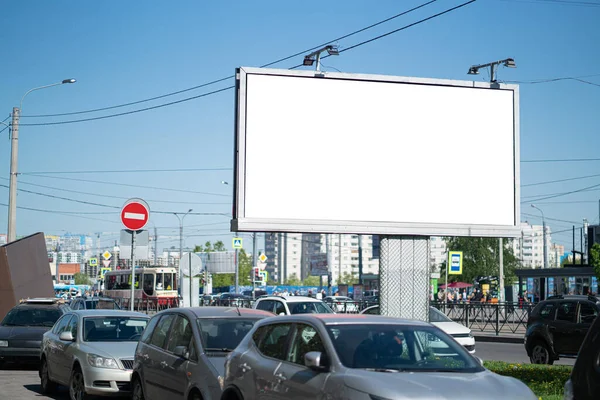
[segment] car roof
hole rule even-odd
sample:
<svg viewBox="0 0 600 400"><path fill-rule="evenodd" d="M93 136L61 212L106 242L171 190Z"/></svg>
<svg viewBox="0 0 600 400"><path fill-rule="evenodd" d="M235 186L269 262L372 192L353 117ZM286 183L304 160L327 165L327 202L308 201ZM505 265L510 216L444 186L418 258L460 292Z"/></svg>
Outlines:
<svg viewBox="0 0 600 400"><path fill-rule="evenodd" d="M174 312L182 313L191 318L202 318L225 317L233 318L237 317L256 318L265 318L274 316L274 314L266 311L248 308L238 307L240 308L234 307L211 306L207 307L175 308L162 311L159 314Z"/></svg>
<svg viewBox="0 0 600 400"><path fill-rule="evenodd" d="M110 310L96 309L94 310L72 310L71 313L77 315L84 317L144 317L149 318L149 316L145 314L139 312L135 312L122 310Z"/></svg>
<svg viewBox="0 0 600 400"><path fill-rule="evenodd" d="M77 298L85 301L109 301L116 302L116 300L108 297L83 297L81 298Z"/></svg>
<svg viewBox="0 0 600 400"><path fill-rule="evenodd" d="M420 326L425 327L432 326L428 323L423 321L402 319L398 318L375 315L361 314L340 314L322 313L320 314L297 314L289 316L278 316L277 319L283 321L296 322L300 322L304 321L309 322L320 322L326 325L364 324L387 324L413 326Z"/></svg>
<svg viewBox="0 0 600 400"><path fill-rule="evenodd" d="M260 300L284 300L288 302L321 302L321 300L320 300L306 296L268 296L266 297L261 297Z"/></svg>

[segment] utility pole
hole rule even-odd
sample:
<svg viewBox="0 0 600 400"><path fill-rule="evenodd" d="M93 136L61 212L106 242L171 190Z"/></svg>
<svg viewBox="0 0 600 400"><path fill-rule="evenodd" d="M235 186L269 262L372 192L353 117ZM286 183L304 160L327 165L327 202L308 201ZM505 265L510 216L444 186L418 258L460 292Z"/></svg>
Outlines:
<svg viewBox="0 0 600 400"><path fill-rule="evenodd" d="M328 270L328 288L327 293L329 296L333 294L331 292L332 280L332 270L333 266L331 261L330 252L330 239L329 234L325 234L325 247L326 255Z"/></svg>
<svg viewBox="0 0 600 400"><path fill-rule="evenodd" d="M9 206L7 242L10 243L16 240L16 218L17 182L18 148L19 126L20 109L14 106L12 116L12 126L11 149L10 178L9 181Z"/></svg>
<svg viewBox="0 0 600 400"><path fill-rule="evenodd" d="M339 256L338 271L338 279L336 283L337 283L338 287L338 291L339 291L340 279L341 281L342 273L342 236L343 235L339 234L339 239L338 252Z"/></svg>
<svg viewBox="0 0 600 400"><path fill-rule="evenodd" d="M363 266L362 245L362 236L358 234L358 256L359 260L358 269L358 283L359 285L363 285Z"/></svg>
<svg viewBox="0 0 600 400"><path fill-rule="evenodd" d="M158 264L157 262L158 246L157 238L158 239L157 229L155 225L154 230L154 266L157 266Z"/></svg>
<svg viewBox="0 0 600 400"><path fill-rule="evenodd" d="M504 274L503 253L503 248L504 250L503 242L503 238L499 238L499 288L498 301L500 302L504 302Z"/></svg>
<svg viewBox="0 0 600 400"><path fill-rule="evenodd" d="M252 266L253 266L251 274L252 286L252 300L255 300L255 271L257 267L258 269L257 262L257 249L256 236L256 232L254 232L253 235L253 242L252 259L253 257Z"/></svg>

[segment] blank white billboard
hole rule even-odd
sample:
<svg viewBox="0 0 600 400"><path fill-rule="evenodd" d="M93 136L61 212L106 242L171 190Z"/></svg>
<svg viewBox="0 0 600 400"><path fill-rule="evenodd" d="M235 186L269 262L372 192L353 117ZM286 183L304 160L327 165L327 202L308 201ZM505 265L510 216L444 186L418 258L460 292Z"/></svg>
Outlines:
<svg viewBox="0 0 600 400"><path fill-rule="evenodd" d="M514 236L519 215L519 179L518 90L517 86L469 82L336 73L315 76L315 72L240 68L237 75L235 208L232 226L233 231L334 232L416 235Z"/></svg>

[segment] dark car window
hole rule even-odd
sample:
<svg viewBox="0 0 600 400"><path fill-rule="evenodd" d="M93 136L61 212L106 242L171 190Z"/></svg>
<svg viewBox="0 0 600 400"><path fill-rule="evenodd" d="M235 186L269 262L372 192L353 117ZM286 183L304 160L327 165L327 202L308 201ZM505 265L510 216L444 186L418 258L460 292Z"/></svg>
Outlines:
<svg viewBox="0 0 600 400"><path fill-rule="evenodd" d="M575 322L576 312L576 308L577 302L561 302L558 307L557 311L556 320L558 321L571 322Z"/></svg>
<svg viewBox="0 0 600 400"><path fill-rule="evenodd" d="M271 300L260 300L256 308L260 310L268 311L269 312L273 312L274 306L273 301Z"/></svg>
<svg viewBox="0 0 600 400"><path fill-rule="evenodd" d="M580 322L583 323L589 323L591 324L595 319L598 314L598 310L595 306L588 302L581 302L580 305Z"/></svg>
<svg viewBox="0 0 600 400"><path fill-rule="evenodd" d="M69 322L71 315L66 315L62 317L61 317L54 326L52 330L52 333L59 335L65 328Z"/></svg>
<svg viewBox="0 0 600 400"><path fill-rule="evenodd" d="M290 314L319 313L333 313L333 310L323 302L317 301L319 302L300 302L288 303L288 307L290 308Z"/></svg>
<svg viewBox="0 0 600 400"><path fill-rule="evenodd" d="M252 328L258 319L254 318L198 318L197 323L200 333L200 337L202 345L206 351L213 351L232 350L236 348L244 337Z"/></svg>
<svg viewBox="0 0 600 400"><path fill-rule="evenodd" d="M160 348L163 348L165 344L165 340L167 336L170 326L175 317L175 314L167 314L162 317L159 323L153 333L151 339L149 343Z"/></svg>
<svg viewBox="0 0 600 400"><path fill-rule="evenodd" d="M380 313L379 306L368 307L364 312L364 314L373 315L379 315ZM431 316L431 313L430 314Z"/></svg>
<svg viewBox="0 0 600 400"><path fill-rule="evenodd" d="M541 319L554 320L555 312L556 308L555 307L555 303L548 303L544 305L543 305L541 309L540 310L539 315Z"/></svg>
<svg viewBox="0 0 600 400"><path fill-rule="evenodd" d="M171 331L167 347L168 352L174 352L175 347L182 346L188 348L192 335L192 328L190 323L188 319L180 315L178 315Z"/></svg>
<svg viewBox="0 0 600 400"><path fill-rule="evenodd" d="M281 313L286 314L287 314L284 303L280 301L274 301L275 305L275 313L276 315L280 315Z"/></svg>
<svg viewBox="0 0 600 400"><path fill-rule="evenodd" d="M116 302L114 300L110 299L97 299L93 300L86 300L85 303L85 309L91 310L96 309L120 309ZM83 304L83 302L80 303Z"/></svg>
<svg viewBox="0 0 600 400"><path fill-rule="evenodd" d="M288 322L284 324L276 324L270 325L268 330L266 333L257 344L258 349L263 355L281 360L286 360L285 346L291 326Z"/></svg>
<svg viewBox="0 0 600 400"><path fill-rule="evenodd" d="M2 322L2 325L7 326L41 326L52 327L60 317L63 314L56 308L47 308L20 307L11 309Z"/></svg>
<svg viewBox="0 0 600 400"><path fill-rule="evenodd" d="M298 364L304 365L304 358L305 354L311 351L325 353L325 348L322 339L316 330L311 325L298 324L295 329L294 338L290 347L287 358L287 361Z"/></svg>
<svg viewBox="0 0 600 400"><path fill-rule="evenodd" d="M145 329L140 339L140 341L144 343L148 343L157 324L160 319L160 316L155 316L150 320Z"/></svg>

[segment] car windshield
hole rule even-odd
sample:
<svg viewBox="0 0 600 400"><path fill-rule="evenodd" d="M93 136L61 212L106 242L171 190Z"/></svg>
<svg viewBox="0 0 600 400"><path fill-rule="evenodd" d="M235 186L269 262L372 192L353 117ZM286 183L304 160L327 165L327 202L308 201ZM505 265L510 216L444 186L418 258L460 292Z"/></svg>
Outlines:
<svg viewBox="0 0 600 400"><path fill-rule="evenodd" d="M201 335L201 342L205 351L231 351L236 348L241 341L252 328L258 319L254 318L198 318L197 322Z"/></svg>
<svg viewBox="0 0 600 400"><path fill-rule="evenodd" d="M429 316L429 322L452 322L452 320L443 313L437 309L433 307L430 307Z"/></svg>
<svg viewBox="0 0 600 400"><path fill-rule="evenodd" d="M29 307L25 308L12 308L2 322L2 326L37 326L52 327L56 321L60 318L61 314L59 310L54 308L36 308Z"/></svg>
<svg viewBox="0 0 600 400"><path fill-rule="evenodd" d="M344 324L328 325L327 329L342 364L349 368L391 372L398 371L423 372L478 372L484 370L478 361L473 357L459 344L436 327L387 324L366 324Z"/></svg>
<svg viewBox="0 0 600 400"><path fill-rule="evenodd" d="M130 341L134 342L138 341L148 321L146 318L128 317L122 317L105 316L101 317L88 317L84 318L84 323L83 340L87 342L115 342Z"/></svg>
<svg viewBox="0 0 600 400"><path fill-rule="evenodd" d="M98 300L86 300L86 309L90 310L93 309L121 309L115 301L111 299L111 300L100 299Z"/></svg>
<svg viewBox="0 0 600 400"><path fill-rule="evenodd" d="M319 313L334 313L334 311L327 305L319 301L313 302L288 302L288 306L291 314Z"/></svg>

